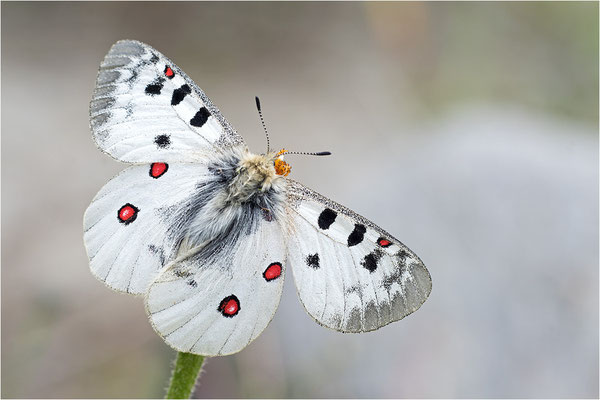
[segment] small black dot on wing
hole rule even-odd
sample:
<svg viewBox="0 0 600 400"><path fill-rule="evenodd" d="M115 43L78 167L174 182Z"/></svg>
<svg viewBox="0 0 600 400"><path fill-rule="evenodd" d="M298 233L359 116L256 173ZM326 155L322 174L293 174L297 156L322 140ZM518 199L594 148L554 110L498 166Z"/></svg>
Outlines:
<svg viewBox="0 0 600 400"><path fill-rule="evenodd" d="M320 263L319 254L317 253L313 254L309 254L306 258L305 260L307 265L312 268L315 269L319 269L320 267Z"/></svg>
<svg viewBox="0 0 600 400"><path fill-rule="evenodd" d="M165 134L161 134L163 135L157 135L155 138L154 142L157 146L159 148L167 148L169 147L171 143L170 136Z"/></svg>

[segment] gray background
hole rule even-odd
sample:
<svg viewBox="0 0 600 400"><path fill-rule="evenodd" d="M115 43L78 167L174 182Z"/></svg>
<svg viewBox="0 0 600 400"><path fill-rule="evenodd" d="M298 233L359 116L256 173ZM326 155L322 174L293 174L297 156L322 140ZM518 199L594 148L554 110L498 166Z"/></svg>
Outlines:
<svg viewBox="0 0 600 400"><path fill-rule="evenodd" d="M266 145L252 96L260 95L273 146L302 151L333 151L332 158L290 157L293 177L380 224L419 254L431 272L434 287L430 298L417 313L370 334L340 334L318 326L303 311L290 278L274 321L256 341L236 355L208 360L196 397L598 397L598 3L9 3L2 2L2 397L162 397L174 352L152 331L140 299L112 292L90 274L82 240L82 214L94 195L123 166L94 147L88 127L88 108L98 65L113 42L124 38L144 40L179 64L206 92L257 153Z"/></svg>

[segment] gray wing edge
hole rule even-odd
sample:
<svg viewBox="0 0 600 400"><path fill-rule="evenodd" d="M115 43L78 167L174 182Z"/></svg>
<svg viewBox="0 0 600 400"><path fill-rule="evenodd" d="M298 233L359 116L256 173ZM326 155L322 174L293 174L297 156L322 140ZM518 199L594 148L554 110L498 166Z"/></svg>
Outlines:
<svg viewBox="0 0 600 400"><path fill-rule="evenodd" d="M383 279L388 283L401 280L401 268L409 268L414 282L414 286L405 291L403 296L398 293L389 299L389 302L382 302L378 309L373 305L369 305L365 310L364 321L357 316L354 324L350 324L342 329L325 325L309 312L304 304L305 310L318 324L346 333L355 333L372 331L399 320L417 311L428 298L432 289L432 281L430 273L420 258L405 245L393 236L369 220L340 204L310 189L296 181L286 178L288 182L288 205L296 210L302 200L307 198L316 201L337 212L341 213L374 230L399 245L403 251L407 252L414 261L407 265L403 265L400 254L398 258L398 273L393 273Z"/></svg>

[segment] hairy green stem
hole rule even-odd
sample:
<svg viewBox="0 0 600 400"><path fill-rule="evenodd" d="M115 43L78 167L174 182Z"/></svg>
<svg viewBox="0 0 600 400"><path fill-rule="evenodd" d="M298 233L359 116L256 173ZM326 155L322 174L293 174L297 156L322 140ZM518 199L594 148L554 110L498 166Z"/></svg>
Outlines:
<svg viewBox="0 0 600 400"><path fill-rule="evenodd" d="M188 353L178 352L169 387L165 399L187 399L191 397L194 388L204 361L204 356Z"/></svg>

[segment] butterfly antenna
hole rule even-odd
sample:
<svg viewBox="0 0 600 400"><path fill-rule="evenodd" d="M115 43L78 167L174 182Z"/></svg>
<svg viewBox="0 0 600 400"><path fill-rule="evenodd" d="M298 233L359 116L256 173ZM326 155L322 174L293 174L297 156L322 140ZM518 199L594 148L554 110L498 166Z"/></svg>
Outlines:
<svg viewBox="0 0 600 400"><path fill-rule="evenodd" d="M303 155L322 156L326 156L331 155L331 152L327 151L319 152L312 152L314 153L308 152L286 152L282 154L290 154Z"/></svg>
<svg viewBox="0 0 600 400"><path fill-rule="evenodd" d="M270 144L268 132L264 121L261 109L260 99L256 95L255 97L256 105L262 125L266 135L267 143L267 150L266 154L270 153Z"/></svg>

